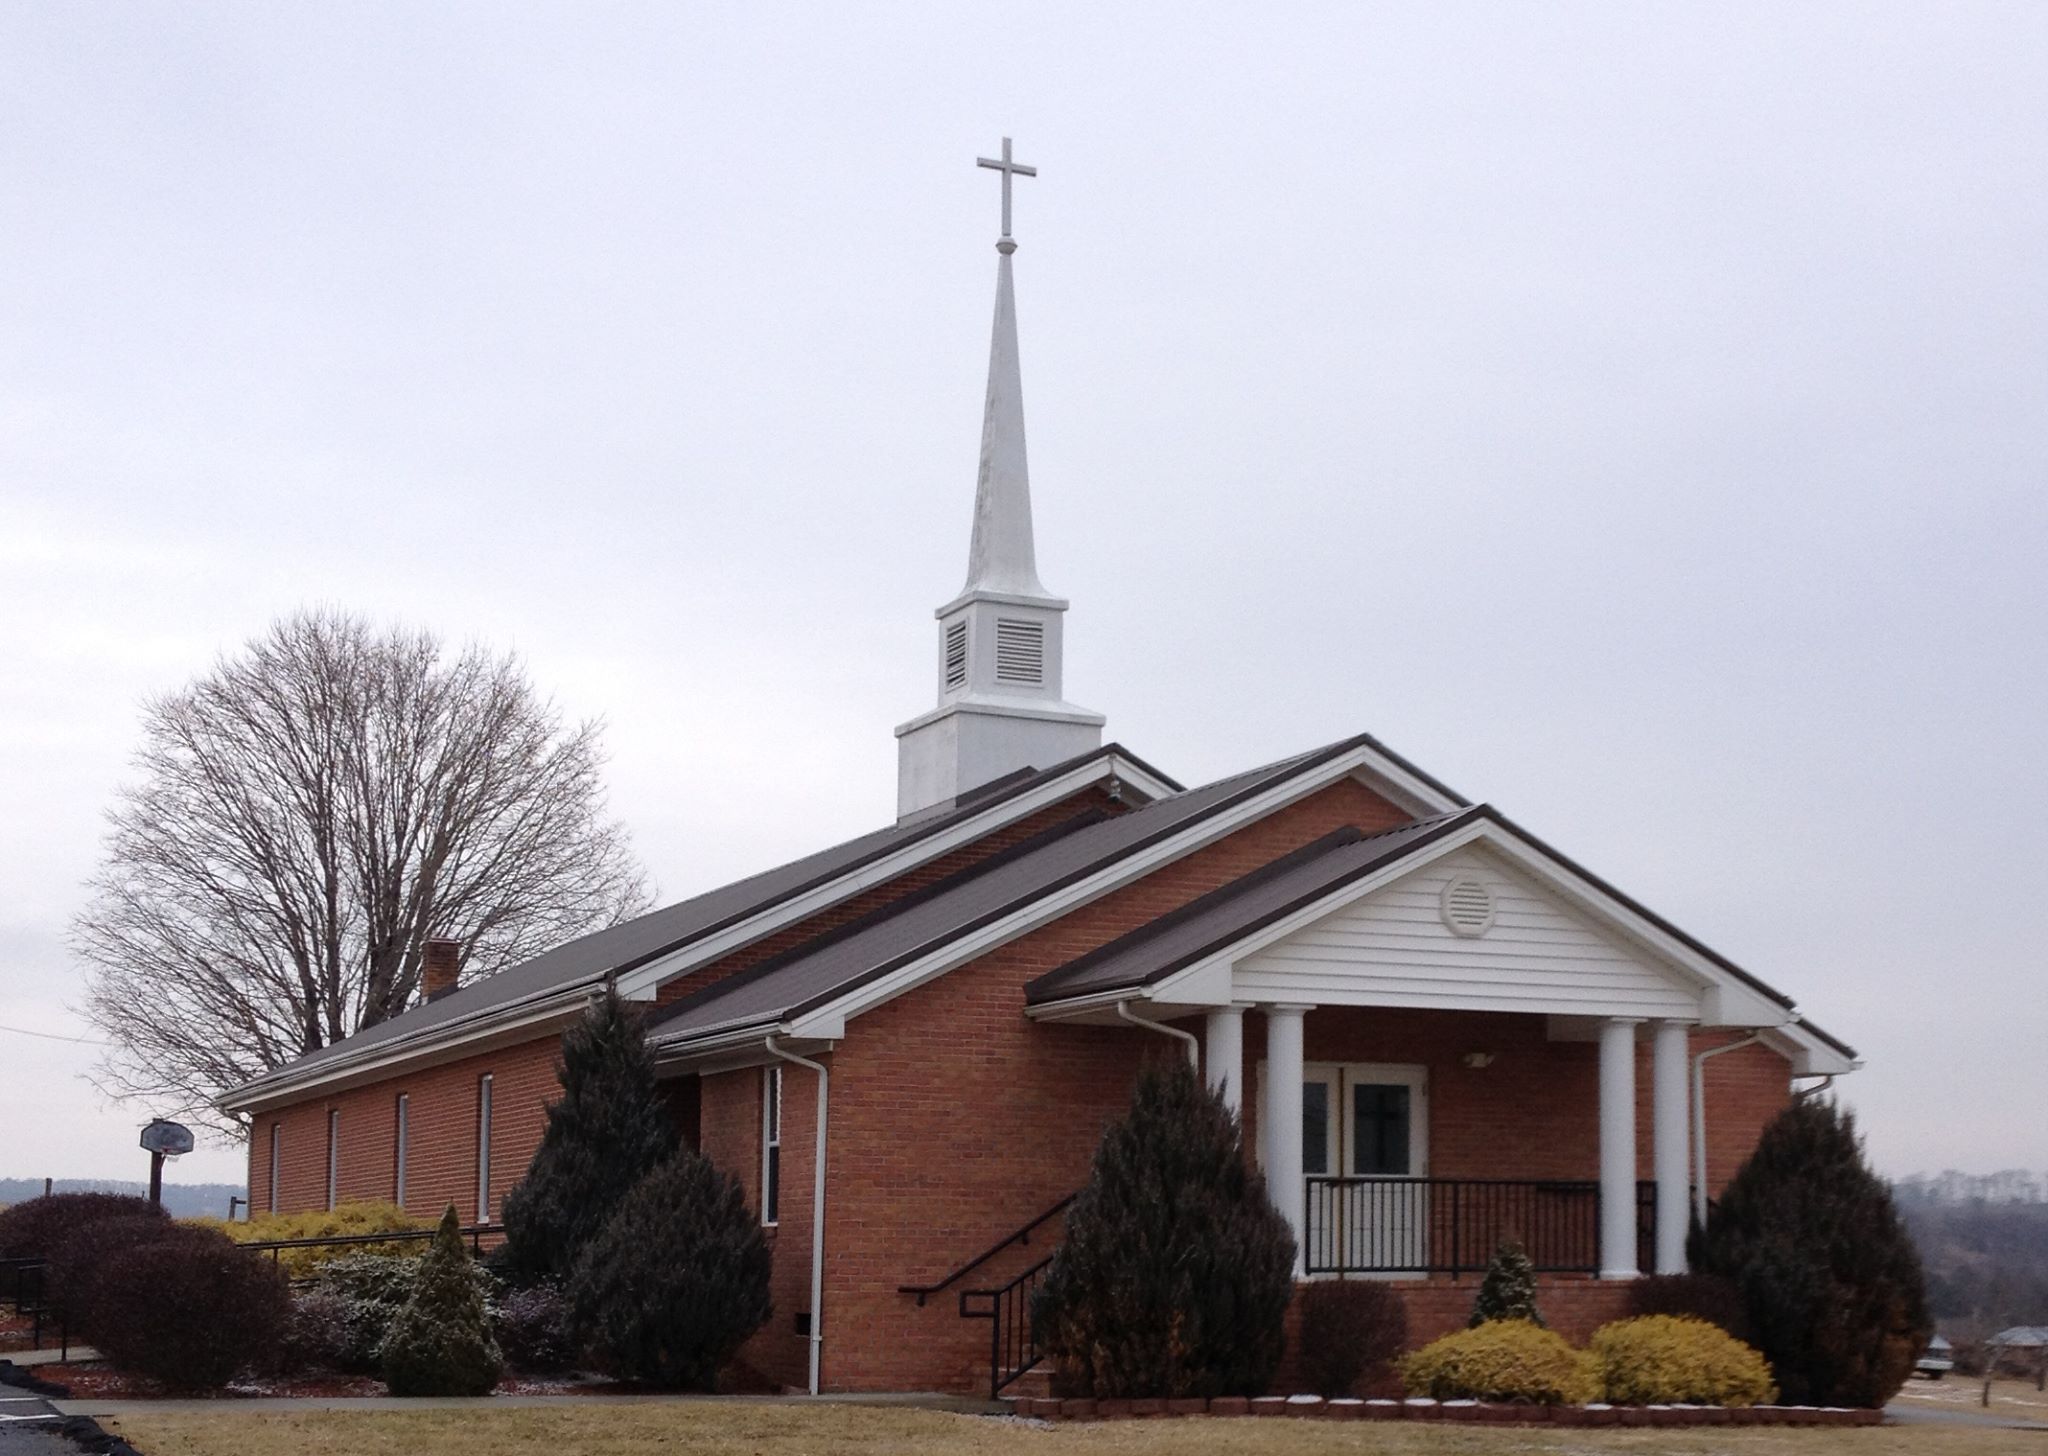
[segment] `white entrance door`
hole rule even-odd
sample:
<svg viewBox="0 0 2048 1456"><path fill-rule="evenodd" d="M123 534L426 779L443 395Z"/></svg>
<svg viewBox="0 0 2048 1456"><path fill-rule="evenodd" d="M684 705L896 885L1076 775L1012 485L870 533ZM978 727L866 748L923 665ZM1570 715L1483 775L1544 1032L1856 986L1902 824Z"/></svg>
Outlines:
<svg viewBox="0 0 2048 1456"><path fill-rule="evenodd" d="M1354 1184L1346 1247L1354 1267L1401 1272L1427 1269L1429 1215L1427 1175L1427 1070L1419 1065L1355 1064L1344 1067L1345 1117L1344 1171L1347 1177L1368 1180L1416 1180L1412 1182L1365 1182Z"/></svg>
<svg viewBox="0 0 2048 1456"><path fill-rule="evenodd" d="M1427 1069L1419 1065L1309 1063L1304 1066L1302 1140L1303 1172L1307 1181L1305 1262L1310 1271L1367 1270L1397 1273L1426 1269L1429 1220L1427 1174Z"/></svg>

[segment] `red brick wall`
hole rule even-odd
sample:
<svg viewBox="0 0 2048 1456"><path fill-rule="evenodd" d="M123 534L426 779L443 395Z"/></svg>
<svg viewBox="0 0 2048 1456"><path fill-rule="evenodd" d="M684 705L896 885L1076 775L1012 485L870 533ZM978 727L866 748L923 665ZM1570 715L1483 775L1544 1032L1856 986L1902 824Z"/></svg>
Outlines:
<svg viewBox="0 0 2048 1456"><path fill-rule="evenodd" d="M1009 1232L1084 1181L1102 1125L1123 1110L1133 1069L1145 1054L1176 1054L1175 1043L1152 1032L1030 1022L1022 1014L1024 984L1038 975L1346 823L1376 829L1403 822L1405 815L1366 789L1348 780L1225 838L860 1018L835 1056L827 1203L828 1248L824 1372L828 1388L968 1389L986 1376L987 1324L958 1318L955 1288L920 1308L896 1286L931 1281ZM1018 1249L968 1282L996 1279L1047 1251Z"/></svg>
<svg viewBox="0 0 2048 1456"><path fill-rule="evenodd" d="M288 1212L325 1207L328 1112L340 1111L337 1202L393 1199L396 1095L408 1093L408 1154L406 1207L415 1214L432 1218L452 1202L465 1223L477 1217L478 1085L483 1074L492 1075L491 1214L496 1216L503 1195L525 1172L544 1125L544 1108L558 1090L553 1071L559 1038L551 1036L256 1115L251 1138L250 1197L255 1211L269 1208L269 1130L274 1122L283 1126L279 1209Z"/></svg>
<svg viewBox="0 0 2048 1456"><path fill-rule="evenodd" d="M1026 981L1344 824L1386 829L1406 816L1361 786L1346 781L1227 837L862 1017L829 1061L832 1071L823 1381L828 1389L973 1389L985 1377L988 1325L957 1317L957 1287L920 1308L896 1286L933 1280L1081 1184L1103 1123L1123 1109L1132 1072L1144 1056L1178 1054L1168 1038L1125 1028L1030 1023L1021 1012ZM1540 1017L1331 1009L1310 1013L1305 1030L1310 1060L1421 1062L1431 1068L1432 1170L1442 1176L1595 1177L1597 1170L1597 1059L1594 1045L1547 1042ZM325 1109L343 1109L343 1197L389 1197L391 1099L401 1087L413 1093L409 1206L429 1214L450 1200L473 1217L475 1077L495 1073L494 1186L499 1195L525 1171L554 1091L554 1037L287 1110L283 1207L317 1207L324 1199ZM801 1384L808 1350L794 1317L808 1311L815 1082L808 1070L784 1067L781 1220L773 1231L775 1316L742 1353L747 1363L778 1382ZM1708 1063L1711 1181L1725 1181L1787 1093L1786 1063L1758 1047ZM704 1152L739 1179L759 1209L762 1070L750 1068L704 1076L697 1112ZM664 990L664 1001L867 910L1073 812L1071 801L894 885L870 892ZM999 1281L1050 1250L1047 1239L997 1258L961 1288ZM267 1195L267 1127L279 1114L262 1114L251 1138L251 1191L259 1209ZM1254 1014L1245 1027L1248 1088L1263 1054L1264 1025ZM1648 1172L1648 1046L1639 1069L1644 1177ZM1578 1300L1591 1320L1614 1294L1593 1284ZM1490 1051L1495 1063L1478 1072L1459 1065L1467 1050ZM1424 1286L1420 1299L1464 1301Z"/></svg>
<svg viewBox="0 0 2048 1456"><path fill-rule="evenodd" d="M249 1184L253 1209L268 1209L270 1126L283 1124L279 1209L288 1212L325 1206L327 1110L342 1110L340 1201L368 1198L387 1200L393 1196L395 1100L399 1092L411 1093L407 1203L415 1212L436 1213L453 1200L466 1221L475 1213L476 1078L493 1071L493 1203L527 1169L544 1124L542 1110L557 1092L552 1072L559 1036L551 1034L527 1045L416 1074L397 1076L327 1098L312 1099L257 1116L251 1130ZM1090 788L721 959L663 987L657 1002L663 1005L948 876L1091 808L1121 812L1099 788Z"/></svg>

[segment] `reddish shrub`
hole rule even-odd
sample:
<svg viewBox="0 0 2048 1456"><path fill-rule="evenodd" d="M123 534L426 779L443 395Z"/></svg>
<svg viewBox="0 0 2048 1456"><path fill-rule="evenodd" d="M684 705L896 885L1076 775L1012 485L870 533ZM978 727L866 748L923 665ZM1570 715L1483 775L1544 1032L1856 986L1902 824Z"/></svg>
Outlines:
<svg viewBox="0 0 2048 1456"><path fill-rule="evenodd" d="M238 1371L273 1356L283 1340L290 1308L286 1275L265 1258L240 1248L224 1236L206 1229L177 1226L159 1238L114 1251L94 1275L86 1337L118 1365L181 1389L210 1389L225 1385Z"/></svg>
<svg viewBox="0 0 2048 1456"><path fill-rule="evenodd" d="M160 1213L124 1214L84 1223L58 1238L48 1252L45 1271L46 1289L51 1299L64 1310L71 1326L83 1330L93 1322L92 1305L104 1266L119 1252L166 1236L177 1227Z"/></svg>
<svg viewBox="0 0 2048 1456"><path fill-rule="evenodd" d="M1353 1395L1362 1377L1389 1367L1406 1346L1408 1334L1406 1308L1399 1296L1382 1283L1369 1281L1315 1281L1302 1294L1300 1365L1311 1390L1330 1398Z"/></svg>
<svg viewBox="0 0 2048 1456"><path fill-rule="evenodd" d="M0 1210L0 1259L48 1259L59 1241L86 1224L115 1217L151 1217L165 1221L166 1216L145 1198L117 1194L86 1192L57 1194L30 1199Z"/></svg>

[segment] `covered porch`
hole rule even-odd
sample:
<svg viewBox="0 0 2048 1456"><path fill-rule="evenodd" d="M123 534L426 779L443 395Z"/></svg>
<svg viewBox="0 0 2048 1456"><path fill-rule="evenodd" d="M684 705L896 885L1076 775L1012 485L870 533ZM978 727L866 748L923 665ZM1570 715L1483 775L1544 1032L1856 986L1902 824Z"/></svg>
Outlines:
<svg viewBox="0 0 2048 1456"><path fill-rule="evenodd" d="M1849 1055L1801 1025L1791 1003L1482 807L1378 835L1340 834L1310 845L1033 984L1029 1014L1038 1020L1135 1023L1176 1039L1244 1123L1274 1201L1297 1235L1297 1276L1453 1277L1482 1269L1502 1237L1520 1240L1540 1273L1616 1280L1684 1270L1688 1223L1790 1093L1793 1078L1851 1070Z"/></svg>

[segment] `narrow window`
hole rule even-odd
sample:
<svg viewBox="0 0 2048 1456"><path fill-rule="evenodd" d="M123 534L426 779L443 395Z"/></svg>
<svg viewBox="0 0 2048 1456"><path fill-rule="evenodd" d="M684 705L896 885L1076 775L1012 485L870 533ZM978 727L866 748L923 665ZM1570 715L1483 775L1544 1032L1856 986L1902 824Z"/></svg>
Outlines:
<svg viewBox="0 0 2048 1456"><path fill-rule="evenodd" d="M281 1142L282 1124L274 1121L270 1128L268 1210L272 1214L279 1212L279 1182L281 1162Z"/></svg>
<svg viewBox="0 0 2048 1456"><path fill-rule="evenodd" d="M763 1144L762 1219L765 1226L779 1223L780 1124L781 1067L764 1068L763 1093Z"/></svg>
<svg viewBox="0 0 2048 1456"><path fill-rule="evenodd" d="M328 1118L326 1196L326 1206L330 1211L336 1206L338 1185L339 1127L339 1109L330 1109Z"/></svg>
<svg viewBox="0 0 2048 1456"><path fill-rule="evenodd" d="M478 1224L488 1223L490 1218L490 1156L492 1075L484 1074L479 1078L478 1091L477 1194L476 1200Z"/></svg>
<svg viewBox="0 0 2048 1456"><path fill-rule="evenodd" d="M406 1203L406 1172L408 1145L408 1094L400 1093L396 1097L395 1112L395 1134L394 1203L402 1209Z"/></svg>

